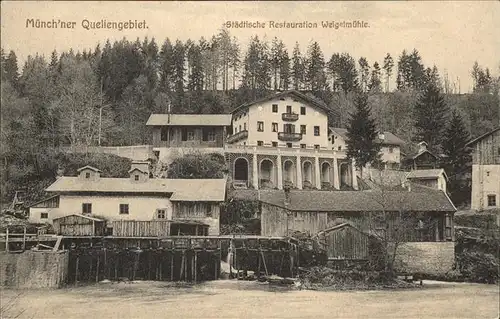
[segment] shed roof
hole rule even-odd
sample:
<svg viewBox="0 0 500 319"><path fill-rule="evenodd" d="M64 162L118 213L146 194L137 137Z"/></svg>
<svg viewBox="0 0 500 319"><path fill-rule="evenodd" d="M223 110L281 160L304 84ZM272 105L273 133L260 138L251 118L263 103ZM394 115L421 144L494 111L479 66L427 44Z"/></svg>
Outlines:
<svg viewBox="0 0 500 319"><path fill-rule="evenodd" d="M407 177L409 179L432 179L437 178L442 175L444 175L447 180L447 176L444 170L445 169L423 169L421 170L414 170L409 173Z"/></svg>
<svg viewBox="0 0 500 319"><path fill-rule="evenodd" d="M231 122L232 114L164 114L151 114L146 124L146 125L151 126L230 126Z"/></svg>
<svg viewBox="0 0 500 319"><path fill-rule="evenodd" d="M132 183L129 178L101 178L96 181L83 180L77 177L61 177L52 184L45 190L48 192L62 192L66 193L77 192L102 193L173 193L172 200L197 201L224 201L225 197L226 179L150 179L142 183Z"/></svg>
<svg viewBox="0 0 500 319"><path fill-rule="evenodd" d="M491 131L479 136L479 137L476 138L467 143L467 146L470 146L478 142L487 137L500 130L500 126Z"/></svg>
<svg viewBox="0 0 500 319"><path fill-rule="evenodd" d="M52 219L55 221L56 220L62 219L73 216L77 216L77 217L86 219L94 221L103 222L104 220L88 216L79 214L70 214L72 215L68 215Z"/></svg>
<svg viewBox="0 0 500 319"><path fill-rule="evenodd" d="M290 203L287 208L292 211L317 211L332 212L336 211L343 212L353 211L357 212L380 211L385 209L387 211L423 211L446 212L453 212L457 210L444 192L437 190L433 192L387 191L382 192L378 191L315 191L293 190L290 193ZM266 203L284 208L285 194L283 191L260 191L260 201Z"/></svg>
<svg viewBox="0 0 500 319"><path fill-rule="evenodd" d="M39 204L43 203L59 196L60 195L56 194L51 196L50 196L46 198L40 200L36 202L31 204L28 208L33 207L34 207Z"/></svg>

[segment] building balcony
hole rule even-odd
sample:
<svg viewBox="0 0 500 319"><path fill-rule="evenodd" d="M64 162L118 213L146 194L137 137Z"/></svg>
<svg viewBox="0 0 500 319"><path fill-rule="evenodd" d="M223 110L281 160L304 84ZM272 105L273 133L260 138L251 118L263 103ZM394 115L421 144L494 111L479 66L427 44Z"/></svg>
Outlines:
<svg viewBox="0 0 500 319"><path fill-rule="evenodd" d="M246 130L242 131L241 131L228 137L226 142L230 144L246 138L248 137L248 131Z"/></svg>
<svg viewBox="0 0 500 319"><path fill-rule="evenodd" d="M299 114L293 113L282 113L282 120L285 121L294 122L292 121L297 121L299 117Z"/></svg>
<svg viewBox="0 0 500 319"><path fill-rule="evenodd" d="M302 138L302 133L293 133L283 132L279 132L278 135L278 139L282 141L292 142L296 142L301 140Z"/></svg>

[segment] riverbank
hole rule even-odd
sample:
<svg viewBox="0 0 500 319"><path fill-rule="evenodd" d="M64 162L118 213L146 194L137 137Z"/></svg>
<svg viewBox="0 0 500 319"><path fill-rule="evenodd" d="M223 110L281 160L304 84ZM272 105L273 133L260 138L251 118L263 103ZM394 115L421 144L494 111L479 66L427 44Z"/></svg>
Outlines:
<svg viewBox="0 0 500 319"><path fill-rule="evenodd" d="M14 314L22 311L20 318L162 318L166 317L185 318L494 318L498 318L499 288L495 285L460 283L424 282L423 289L359 291L317 291L292 289L256 282L229 280L219 280L196 285L162 282L107 283L81 287L52 290L2 290L2 303L19 295L14 306L10 311Z"/></svg>

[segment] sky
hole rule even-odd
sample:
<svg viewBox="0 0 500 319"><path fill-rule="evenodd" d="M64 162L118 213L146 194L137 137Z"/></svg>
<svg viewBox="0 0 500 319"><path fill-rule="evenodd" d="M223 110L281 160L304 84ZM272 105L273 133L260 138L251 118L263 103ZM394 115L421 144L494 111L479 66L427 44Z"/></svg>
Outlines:
<svg viewBox="0 0 500 319"><path fill-rule="evenodd" d="M461 93L469 92L473 86L470 71L475 61L498 76L500 71L500 1L478 2L457 1L441 2L434 1L422 2L245 2L74 2L19 2L1 1L1 45L6 51L15 50L21 67L27 56L38 53L49 57L52 50L63 51L71 48L75 51L94 48L97 43L103 44L109 38L112 42L125 37L130 40L147 37L156 39L159 46L167 37L184 41L188 39L197 40L201 37L209 38L220 30L227 21L260 23L264 28L229 28L229 33L237 38L242 48L246 48L251 36L255 35L270 40L276 36L283 41L291 54L294 44L298 42L303 53L312 41L318 41L327 61L334 52L348 52L357 59L362 56L366 57L371 65L376 61L382 64L384 56L389 53L396 59L404 49L411 51L414 47L419 51L426 66L437 65L441 75L446 71L451 81L460 82ZM131 20L145 21L147 28L139 29L85 29L82 23L105 21L125 22ZM60 20L74 23L72 29L56 28L36 28L29 23L30 19L44 21ZM355 21L363 22L366 28L322 28L322 21ZM276 25L285 22L297 22L316 23L318 27L302 28L272 27L272 22Z"/></svg>

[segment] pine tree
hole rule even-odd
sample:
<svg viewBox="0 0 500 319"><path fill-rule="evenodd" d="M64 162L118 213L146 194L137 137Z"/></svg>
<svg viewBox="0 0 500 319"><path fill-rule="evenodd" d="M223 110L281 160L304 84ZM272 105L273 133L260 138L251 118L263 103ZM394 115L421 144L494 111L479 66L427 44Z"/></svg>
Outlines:
<svg viewBox="0 0 500 319"><path fill-rule="evenodd" d="M416 142L426 141L431 148L439 152L441 146L442 138L449 110L443 96L435 85L428 85L417 101L414 109L415 133L412 139Z"/></svg>
<svg viewBox="0 0 500 319"><path fill-rule="evenodd" d="M386 78L386 92L389 92L390 90L390 81L392 73L393 67L394 67L394 63L393 59L389 53L388 52L385 58L384 57L384 62L383 69L385 70Z"/></svg>
<svg viewBox="0 0 500 319"><path fill-rule="evenodd" d="M338 79L341 87L343 91L346 95L350 92L354 92L358 91L359 87L358 80L358 74L356 69L356 65L355 61L353 57L347 53L342 53L339 59L336 72L337 72Z"/></svg>
<svg viewBox="0 0 500 319"><path fill-rule="evenodd" d="M309 46L307 54L307 59L306 78L309 88L314 92L322 91L326 89L326 85L325 64L324 57L318 42L315 41Z"/></svg>
<svg viewBox="0 0 500 319"><path fill-rule="evenodd" d="M469 164L471 158L470 155L471 149L466 145L469 141L470 137L469 133L466 128L460 115L456 109L452 113L451 120L444 133L443 152L447 159L446 160L447 165L450 172L458 172L464 168Z"/></svg>
<svg viewBox="0 0 500 319"><path fill-rule="evenodd" d="M368 100L366 95L361 93L355 98L355 112L351 114L347 128L347 139L346 143L347 147L347 156L350 160L354 160L357 168L361 170L368 164L377 160L380 149L380 144L376 143L377 132L375 122L371 115L371 107L368 106Z"/></svg>
<svg viewBox="0 0 500 319"><path fill-rule="evenodd" d="M172 84L174 77L174 72L173 47L171 42L168 37L164 42L161 49L160 56L160 91L170 94L173 90Z"/></svg>
<svg viewBox="0 0 500 319"><path fill-rule="evenodd" d="M370 69L369 63L365 57L361 57L358 62L360 67L360 73L359 71L360 77L360 81L361 89L363 92L367 92L368 90L369 81Z"/></svg>
<svg viewBox="0 0 500 319"><path fill-rule="evenodd" d="M296 90L301 90L304 79L304 66L298 42L296 42L292 55L292 73L291 73L293 81L293 88Z"/></svg>
<svg viewBox="0 0 500 319"><path fill-rule="evenodd" d="M11 50L8 55L5 61L5 65L4 66L6 79L11 83L14 88L18 89L19 74L18 71L17 57L14 51Z"/></svg>
<svg viewBox="0 0 500 319"><path fill-rule="evenodd" d="M382 90L381 85L381 71L378 62L375 62L373 66L373 70L372 71L370 80L369 89L372 92L379 92Z"/></svg>
<svg viewBox="0 0 500 319"><path fill-rule="evenodd" d="M458 111L454 110L449 124L444 133L443 152L445 156L445 163L444 167L449 179L449 183L448 190L450 191L452 199L455 203L463 199L460 190L467 187L467 185L461 185L461 176L470 171L471 150L467 145L470 138L469 132L466 129L461 116Z"/></svg>

